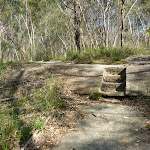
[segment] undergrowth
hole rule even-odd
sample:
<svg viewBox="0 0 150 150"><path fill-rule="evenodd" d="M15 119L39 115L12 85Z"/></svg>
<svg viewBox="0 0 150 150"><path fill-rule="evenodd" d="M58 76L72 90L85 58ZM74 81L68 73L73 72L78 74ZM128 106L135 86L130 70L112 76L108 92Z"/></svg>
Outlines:
<svg viewBox="0 0 150 150"><path fill-rule="evenodd" d="M59 88L57 83L56 80L52 79L50 81L46 81L45 85L40 89L36 90L35 91L35 92L26 97L19 98L17 101L5 103L1 103L0 106L0 118L1 122L0 123L0 150L9 150L13 148L13 145L14 141L18 141L18 143L23 143L28 140L35 130L41 130L45 122L45 119L43 119L38 115L41 111L41 114L49 114L53 113L56 117L60 117L59 113L61 109L62 110L65 110L68 106L64 99L62 99L59 92ZM26 121L26 116L31 116Z"/></svg>
<svg viewBox="0 0 150 150"><path fill-rule="evenodd" d="M35 58L35 61L45 61L56 60L69 61L73 61L76 63L86 64L95 63L120 63L124 62L123 58L124 59L130 56L134 55L138 55L142 54L145 55L149 55L150 53L149 49L146 47L141 45L139 48L135 48L134 44L129 47L119 48L114 48L110 47L108 48L101 46L99 48L95 49L87 48L84 50L78 51L80 50L70 50L68 51L64 54L57 54L57 56L53 55L49 50L46 54L39 51L37 54Z"/></svg>
<svg viewBox="0 0 150 150"><path fill-rule="evenodd" d="M5 63L0 61L0 78L4 75L9 67L14 66L19 64L21 62L11 62L13 61L5 62Z"/></svg>
<svg viewBox="0 0 150 150"><path fill-rule="evenodd" d="M65 101L61 98L59 91L59 88L57 82L52 79L51 84L52 84L52 88L50 85L50 83L47 83L47 85L37 91L33 94L31 95L33 96L28 97L31 105L41 108L41 111L45 111L53 108L58 109L66 109L66 105Z"/></svg>
<svg viewBox="0 0 150 150"><path fill-rule="evenodd" d="M138 48L140 49L134 48L127 48L129 47L123 48L111 48L107 49L104 47L100 47L97 49L86 49L85 51L81 51L81 52L75 50L69 51L68 52L66 58L66 60L74 61L76 63L84 63L82 64L91 63L101 62L110 63L120 63L124 62L123 58L124 59L130 56L134 55L143 54L143 55L150 54L150 51L146 50L148 49Z"/></svg>
<svg viewBox="0 0 150 150"><path fill-rule="evenodd" d="M6 68L8 65L6 63L0 62L0 77L4 75Z"/></svg>

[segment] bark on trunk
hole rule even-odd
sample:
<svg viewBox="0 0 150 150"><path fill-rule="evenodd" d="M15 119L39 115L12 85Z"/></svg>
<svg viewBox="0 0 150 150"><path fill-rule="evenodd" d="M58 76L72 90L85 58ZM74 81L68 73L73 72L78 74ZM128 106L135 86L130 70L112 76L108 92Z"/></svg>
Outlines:
<svg viewBox="0 0 150 150"><path fill-rule="evenodd" d="M122 0L122 4L121 13L121 47L124 47L124 21L125 7L125 0Z"/></svg>
<svg viewBox="0 0 150 150"><path fill-rule="evenodd" d="M75 40L77 48L80 52L81 49L80 44L81 32L81 28L80 30L81 24L81 20L80 13L79 9L80 11L79 3L78 5L79 2L75 0L74 1L74 15L75 29Z"/></svg>
<svg viewBox="0 0 150 150"><path fill-rule="evenodd" d="M1 43L4 37L3 32L3 26L0 20L0 62L3 62L3 53L1 45Z"/></svg>
<svg viewBox="0 0 150 150"><path fill-rule="evenodd" d="M2 61L2 54L1 45L1 41L2 31L1 27L2 28L0 23L0 61Z"/></svg>

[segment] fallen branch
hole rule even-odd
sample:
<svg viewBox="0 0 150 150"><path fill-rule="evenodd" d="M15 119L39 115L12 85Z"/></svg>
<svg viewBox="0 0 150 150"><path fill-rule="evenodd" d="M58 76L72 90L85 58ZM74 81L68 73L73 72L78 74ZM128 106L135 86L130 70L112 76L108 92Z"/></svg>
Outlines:
<svg viewBox="0 0 150 150"><path fill-rule="evenodd" d="M36 133L37 134L39 130L36 130L26 143L21 149L22 150L26 150L27 147L34 137L36 137ZM46 120L43 126L44 127L51 117L50 115Z"/></svg>
<svg viewBox="0 0 150 150"><path fill-rule="evenodd" d="M11 97L9 98L1 99L0 102L3 102L15 99L19 98L17 97Z"/></svg>

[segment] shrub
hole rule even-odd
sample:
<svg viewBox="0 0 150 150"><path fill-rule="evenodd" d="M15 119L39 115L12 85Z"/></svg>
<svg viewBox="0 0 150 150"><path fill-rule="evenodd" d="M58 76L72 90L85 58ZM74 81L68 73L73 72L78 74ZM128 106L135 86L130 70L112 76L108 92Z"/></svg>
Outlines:
<svg viewBox="0 0 150 150"><path fill-rule="evenodd" d="M77 57L78 59L79 53L80 55L79 51L73 50L69 51L68 51L66 55L66 60L71 60L71 61L76 59Z"/></svg>
<svg viewBox="0 0 150 150"><path fill-rule="evenodd" d="M88 97L92 100L98 100L100 96L101 98L102 94L98 92L92 92L94 93L90 93L92 94Z"/></svg>

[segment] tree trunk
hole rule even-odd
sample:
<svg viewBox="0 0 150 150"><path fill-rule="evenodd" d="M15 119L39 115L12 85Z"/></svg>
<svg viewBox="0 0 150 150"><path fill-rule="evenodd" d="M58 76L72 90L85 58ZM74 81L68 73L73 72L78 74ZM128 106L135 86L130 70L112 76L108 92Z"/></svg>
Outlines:
<svg viewBox="0 0 150 150"><path fill-rule="evenodd" d="M1 21L0 23L0 63L2 60L2 53L1 44L2 38L1 40L2 34L2 30Z"/></svg>
<svg viewBox="0 0 150 150"><path fill-rule="evenodd" d="M0 62L3 62L3 53L1 45L2 42L4 37L3 30L3 26L0 20Z"/></svg>
<svg viewBox="0 0 150 150"><path fill-rule="evenodd" d="M81 20L80 13L79 9L80 11L79 2L75 0L73 1L74 3L74 15L75 29L75 40L77 48L79 51L79 53L81 49L80 45L81 31L80 26L81 28Z"/></svg>
<svg viewBox="0 0 150 150"><path fill-rule="evenodd" d="M91 32L88 26L88 24L86 20L85 16L83 12L82 6L81 5L79 1L78 5L79 3L79 7L83 18L84 24L85 22L86 29L90 39L90 47L92 48L94 45L94 40L92 36ZM82 33L82 27L81 30L81 38L82 40L82 35L83 31ZM80 17L81 17L81 16L80 15Z"/></svg>
<svg viewBox="0 0 150 150"><path fill-rule="evenodd" d="M122 4L121 13L121 46L123 49L124 45L124 16L125 8L124 4L125 0L122 0Z"/></svg>
<svg viewBox="0 0 150 150"><path fill-rule="evenodd" d="M125 8L125 0L122 0L122 4L121 13L121 46L123 49L124 45L124 22Z"/></svg>

